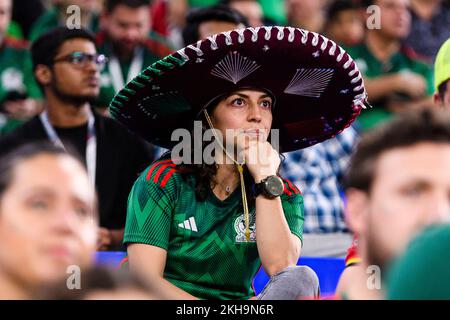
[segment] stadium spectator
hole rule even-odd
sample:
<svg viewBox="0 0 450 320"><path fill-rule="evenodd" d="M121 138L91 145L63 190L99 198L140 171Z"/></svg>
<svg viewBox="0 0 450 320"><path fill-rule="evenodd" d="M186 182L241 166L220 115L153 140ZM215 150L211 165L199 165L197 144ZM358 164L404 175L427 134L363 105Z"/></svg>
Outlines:
<svg viewBox="0 0 450 320"><path fill-rule="evenodd" d="M39 101L41 98L41 93L33 77L31 62L28 50L28 43L12 39L6 35L7 29L11 20L12 0L0 0L0 135L11 131L28 119L38 113L42 107Z"/></svg>
<svg viewBox="0 0 450 320"><path fill-rule="evenodd" d="M362 41L364 34L364 24L360 10L361 5L353 0L335 0L337 1L332 1L329 7L327 7L327 17L324 32L326 36L340 44L347 47L357 45Z"/></svg>
<svg viewBox="0 0 450 320"><path fill-rule="evenodd" d="M249 26L246 18L234 9L224 5L217 5L217 6L195 9L191 10L186 17L186 25L183 31L183 40L185 46L207 38L209 36L219 33Z"/></svg>
<svg viewBox="0 0 450 320"><path fill-rule="evenodd" d="M294 27L300 28L315 32L321 33L323 30L325 22L325 9L327 1L325 0L285 0L286 11L287 17L287 25Z"/></svg>
<svg viewBox="0 0 450 320"><path fill-rule="evenodd" d="M347 169L350 156L356 144L359 135L352 125L334 138L333 138L308 148L283 154L285 158L282 165L282 175L294 183L303 192L305 217L304 226L304 244L302 251L305 256L345 256L346 252L352 241L352 237L345 223L344 208L344 202L342 197L343 189L342 183Z"/></svg>
<svg viewBox="0 0 450 320"><path fill-rule="evenodd" d="M347 208L347 217L350 228L358 235L358 252L360 263L347 268L342 275L336 293L344 299L384 299L385 289L382 283L392 261L404 251L409 241L425 227L432 224L447 223L450 219L450 131L450 115L448 110L426 108L398 115L395 119L367 133L360 141L357 149L352 158L346 184ZM376 286L377 280L381 286Z"/></svg>
<svg viewBox="0 0 450 320"><path fill-rule="evenodd" d="M105 111L114 96L126 83L132 79L143 69L164 56L170 53L169 49L160 43L149 39L149 35L151 23L150 18L150 7L149 0L106 0L101 20L103 30L97 34L96 41L99 52L108 56L109 60L101 74L101 87L100 94L95 104Z"/></svg>
<svg viewBox="0 0 450 320"><path fill-rule="evenodd" d="M440 0L411 0L411 13L412 17L411 26L411 30L408 37L405 39L405 43L414 49L419 54L425 58L430 63L432 63L441 44L450 37L450 3Z"/></svg>
<svg viewBox="0 0 450 320"><path fill-rule="evenodd" d="M435 82L435 93L434 98L437 105L445 107L450 109L450 37L442 45L437 54L434 67L435 72L434 76Z"/></svg>
<svg viewBox="0 0 450 320"><path fill-rule="evenodd" d="M32 26L30 31L29 38L30 41L34 41L45 33L57 27L61 26L72 27L72 24L79 21L80 25L79 27L87 29L92 32L98 31L99 27L99 19L98 14L101 6L99 0L55 0L53 7L38 18ZM80 18L74 18L74 14L78 14L78 11L72 9L71 6L75 6L79 8Z"/></svg>
<svg viewBox="0 0 450 320"><path fill-rule="evenodd" d="M20 147L13 152L3 156L0 161L0 299L30 299L33 291L55 280L67 275L68 266L75 265L83 268L92 264L97 238L98 218L95 191L84 168L78 160L52 145L33 144Z"/></svg>
<svg viewBox="0 0 450 320"><path fill-rule="evenodd" d="M0 153L16 148L20 144L38 140L48 140L70 152L81 155L88 170L91 180L95 181L99 198L100 226L100 249L115 248L120 247L125 222L127 197L134 181L146 163L151 160L150 152L143 143L121 126L111 119L99 115L91 111L91 103L99 93L99 73L106 57L97 53L93 36L85 30L69 29L61 27L42 35L32 46L33 65L36 78L43 89L46 107L44 112L30 120L14 131L0 139Z"/></svg>
<svg viewBox="0 0 450 320"><path fill-rule="evenodd" d="M352 59L338 46L330 57L308 60L316 51L312 34L304 43L292 40L292 35L299 37L302 32L288 28L261 28L257 32L251 28L222 33L199 42L197 46L185 48L147 69L121 90L110 105L111 115L148 140L173 149L173 158L168 155L148 167L136 182L130 194L125 237L131 270L156 279L165 286L171 298L198 298L247 299L254 296L250 284L261 263L271 279L257 299L292 299L301 296L317 297L317 279L310 269L296 267L301 248L303 219L302 198L300 191L288 181L277 176L280 161L278 153L267 140L272 124L280 129L280 148L285 151L294 150L317 143L333 136L349 125L359 113L366 98L363 82L354 63L350 72L338 64L338 56L352 64ZM346 95L340 94L339 88L330 85L317 99L311 99L300 83L303 76L295 73L304 66L314 70L322 70L325 58L340 84L350 88ZM206 143L198 148L188 143L180 145L187 149L180 162L176 150L181 146L171 138L175 129L185 132L192 128L195 119L202 135L209 127L216 136L216 153L210 157L201 157L210 144L194 133L191 137L198 147L199 140ZM266 166L256 157L257 148L265 154ZM290 95L280 83L295 86ZM327 101L334 101L336 105L330 106ZM146 77L150 77L154 80L149 84ZM155 94L149 95L148 90L154 90ZM314 116L305 109L314 110ZM302 104L306 108L293 108ZM173 101L169 106L166 99Z"/></svg>
<svg viewBox="0 0 450 320"><path fill-rule="evenodd" d="M373 107L362 112L358 120L363 130L367 130L388 119L396 112L409 110L419 107L432 105L433 83L433 75L431 67L419 60L411 49L403 45L401 41L407 36L410 30L410 14L408 10L409 0L366 0L365 6L375 5L379 7L379 11L366 13L366 18L373 22L379 22L373 15L379 13L380 26L369 24L366 32L365 41L359 45L347 49L347 51L355 60L363 74L370 101Z"/></svg>
<svg viewBox="0 0 450 320"><path fill-rule="evenodd" d="M247 18L248 22L251 27L259 27L263 25L263 12L262 8L260 4L257 0L224 0L221 2L228 6L237 11Z"/></svg>

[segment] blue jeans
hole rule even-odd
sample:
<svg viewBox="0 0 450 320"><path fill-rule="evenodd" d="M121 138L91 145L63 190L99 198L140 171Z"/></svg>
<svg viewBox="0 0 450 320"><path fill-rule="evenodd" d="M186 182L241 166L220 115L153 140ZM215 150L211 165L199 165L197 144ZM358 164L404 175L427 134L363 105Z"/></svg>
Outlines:
<svg viewBox="0 0 450 320"><path fill-rule="evenodd" d="M319 281L315 272L310 268L306 266L293 266L283 269L282 271L271 277L269 281L261 292L257 297L258 300L285 300L308 299L318 299L320 295Z"/></svg>

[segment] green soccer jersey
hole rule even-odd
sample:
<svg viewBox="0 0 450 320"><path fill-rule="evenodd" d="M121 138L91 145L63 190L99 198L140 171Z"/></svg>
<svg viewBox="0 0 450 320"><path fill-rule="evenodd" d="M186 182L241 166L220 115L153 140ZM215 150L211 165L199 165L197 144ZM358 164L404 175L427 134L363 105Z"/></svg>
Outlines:
<svg viewBox="0 0 450 320"><path fill-rule="evenodd" d="M250 207L250 227L251 233L250 242L246 242L244 216L239 186L225 201L219 200L210 189L205 202L197 200L194 189L195 179L191 174L183 178L175 165L168 160L160 160L145 170L135 183L129 196L127 216L124 239L124 244L141 243L159 247L167 251L167 259L163 277L176 286L199 298L206 299L247 299L254 295L251 283L261 264L258 254L255 236L255 207ZM293 184L285 180L285 190L281 198L283 210L291 232L302 239L303 221L303 199L301 194Z"/></svg>
<svg viewBox="0 0 450 320"><path fill-rule="evenodd" d="M428 96L433 94L434 89L433 84L433 71L431 67L418 59L410 49L404 47L390 58L388 62L384 63L378 60L370 51L364 43L345 49L355 61L362 75L368 79L375 78L385 75L406 71L414 72L424 77L428 86L426 92ZM371 101L369 95L369 100L374 109L363 110L357 119L363 129L369 129L375 126L379 123L387 120L393 115L385 108L383 100L377 101Z"/></svg>

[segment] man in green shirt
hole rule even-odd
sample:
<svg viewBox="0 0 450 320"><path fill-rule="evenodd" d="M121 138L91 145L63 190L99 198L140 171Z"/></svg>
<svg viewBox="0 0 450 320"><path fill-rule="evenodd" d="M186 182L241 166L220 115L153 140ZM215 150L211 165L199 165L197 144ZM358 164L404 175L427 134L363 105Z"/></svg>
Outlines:
<svg viewBox="0 0 450 320"><path fill-rule="evenodd" d="M0 0L0 135L13 130L25 120L35 115L40 109L40 105L37 100L41 98L41 93L34 79L31 63L31 58L27 49L29 45L25 42L13 39L5 36L9 23L11 20L12 4L12 0Z"/></svg>
<svg viewBox="0 0 450 320"><path fill-rule="evenodd" d="M354 58L364 78L370 102L374 109L364 110L358 120L363 130L367 130L390 118L393 113L422 106L432 106L433 102L431 97L433 93L433 75L431 67L419 60L412 50L402 45L401 41L409 34L411 16L408 10L409 0L366 0L367 6L374 5L378 6L381 13L379 26L368 25L377 19L367 13L366 19L368 26L365 41L359 45L347 49L348 53Z"/></svg>
<svg viewBox="0 0 450 320"><path fill-rule="evenodd" d="M126 83L132 79L144 68L166 55L170 53L170 49L163 45L148 38L151 23L149 12L149 0L106 0L102 19L103 31L97 34L96 39L99 52L104 54L110 59L101 75L101 91L96 105L101 109L105 109L107 107L114 96Z"/></svg>

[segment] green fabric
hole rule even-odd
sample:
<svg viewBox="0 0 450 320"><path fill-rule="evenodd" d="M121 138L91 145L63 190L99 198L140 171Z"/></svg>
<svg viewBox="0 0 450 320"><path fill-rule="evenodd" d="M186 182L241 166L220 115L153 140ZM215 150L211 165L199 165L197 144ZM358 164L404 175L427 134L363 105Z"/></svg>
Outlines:
<svg viewBox="0 0 450 320"><path fill-rule="evenodd" d="M104 68L101 73L100 89L100 93L98 98L95 104L96 106L104 108L108 107L111 101L116 93L113 84L112 80L112 76L109 71L109 61ZM160 59L161 58L151 52L145 47L144 47L143 68L144 69L147 67ZM131 61L120 61L122 76L124 80L124 86L126 83L127 76L131 65ZM97 48L99 53L105 54L106 56L110 57L112 56L109 42L106 41L101 45Z"/></svg>
<svg viewBox="0 0 450 320"><path fill-rule="evenodd" d="M250 243L243 242L245 226L241 199L240 186L224 201L220 201L210 190L206 201L198 202L193 186L195 178L191 175L185 180L176 172L169 176L174 168L159 164L144 171L133 187L128 200L128 208L124 239L124 243L142 243L163 248L168 253L164 274L165 279L194 296L205 299L247 299L254 295L251 285L252 281L260 266L260 262L253 231ZM282 205L291 232L302 239L303 223L303 199L300 194L282 195ZM251 224L250 229L254 231L255 215L255 206L249 208ZM162 188L163 180L167 180L167 184ZM191 220L195 221L194 228Z"/></svg>
<svg viewBox="0 0 450 320"><path fill-rule="evenodd" d="M284 1L276 0L259 0L260 3L263 10L263 16L272 20L278 25L286 25L287 21Z"/></svg>
<svg viewBox="0 0 450 320"><path fill-rule="evenodd" d="M221 1L219 0L188 0L189 7L203 7L215 5L219 3Z"/></svg>
<svg viewBox="0 0 450 320"><path fill-rule="evenodd" d="M432 95L434 91L433 82L433 71L431 67L422 61L412 58L402 52L398 52L391 57L387 63L383 63L373 56L365 44L360 44L353 47L345 48L346 50L355 61L360 71L364 77L368 79L375 78L385 75L396 73L403 71L410 71L422 75L426 80L427 84L426 95ZM383 102L375 101L371 101L369 95L369 101L372 105L374 109L363 109L357 119L363 130L367 130L391 118L393 114L386 109Z"/></svg>
<svg viewBox="0 0 450 320"><path fill-rule="evenodd" d="M14 21L11 21L8 26L7 32L6 35L16 39L22 39L24 38L22 30L19 24Z"/></svg>
<svg viewBox="0 0 450 320"><path fill-rule="evenodd" d="M394 262L388 274L387 289L387 295L388 299L399 300L409 300L450 299L450 225L433 226L428 228L421 234L411 242L405 253Z"/></svg>
<svg viewBox="0 0 450 320"><path fill-rule="evenodd" d="M39 17L37 21L34 22L29 35L29 40L32 41L36 40L38 37L50 30L63 25L63 23L60 19L59 12L56 8L52 8L54 9L49 10ZM99 17L95 14L92 19L88 29L92 32L97 32L99 28Z"/></svg>
<svg viewBox="0 0 450 320"><path fill-rule="evenodd" d="M11 119L7 119L6 123L2 126L0 126L0 136L5 135L13 131L24 123L25 123L25 120Z"/></svg>
<svg viewBox="0 0 450 320"><path fill-rule="evenodd" d="M26 92L29 97L37 99L42 98L41 92L35 80L32 68L31 56L27 49L13 47L6 44L0 49L0 102L4 99L7 93L11 91Z"/></svg>

